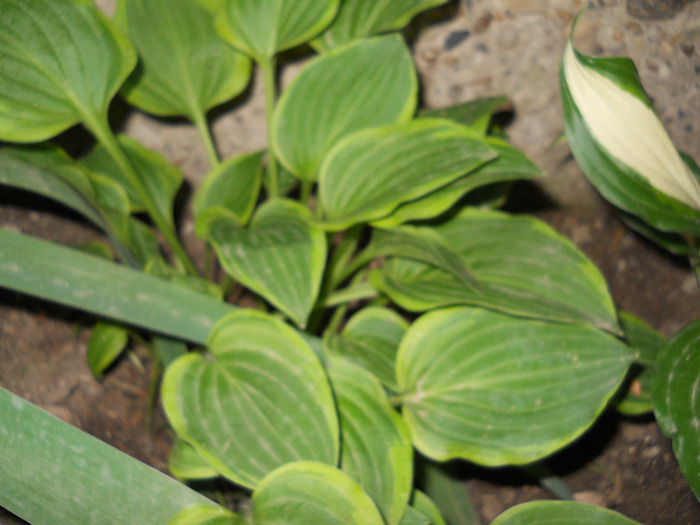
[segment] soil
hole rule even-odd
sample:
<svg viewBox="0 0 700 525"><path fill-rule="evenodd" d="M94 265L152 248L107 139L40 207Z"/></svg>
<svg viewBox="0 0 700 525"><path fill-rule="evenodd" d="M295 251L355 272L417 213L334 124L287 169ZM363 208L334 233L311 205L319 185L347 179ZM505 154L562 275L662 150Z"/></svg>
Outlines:
<svg viewBox="0 0 700 525"><path fill-rule="evenodd" d="M586 183L564 145L555 142L562 129L557 90L557 66L570 23L583 1L476 0L456 2L423 17L413 25L415 55L423 84L424 104L439 107L483 96L506 94L511 99L516 117L507 130L516 146L524 150L546 173L541 182L516 185L508 206L512 211L534 213L574 241L601 268L616 302L668 337L699 316L700 292L686 262L661 250L627 228ZM85 357L92 319L80 313L0 289L0 385L158 469L167 471L167 454L172 438L159 406L148 416L151 357L137 345L98 381L91 376ZM582 438L549 460L547 465L565 481L577 499L612 508L643 524L700 524L700 505L678 469L669 440L664 437L651 416L639 419L622 417L611 409ZM695 127L700 117L700 2L594 1L577 34L577 44L585 51L601 54L633 56L660 115L680 149L700 160L700 145ZM0 194L0 226L69 245L99 238L99 233L73 215L45 201L3 188ZM457 464L483 524L491 521L502 511L517 503L554 496L516 469L483 469L465 463ZM133 111L122 122L123 130L164 154L181 167L192 186L197 184L207 169L206 158L191 127L181 122L155 120ZM214 115L213 127L221 152L226 156L258 148L265 144L260 82L257 78L244 99ZM196 253L201 244L193 240L192 225L185 216L182 228L190 246ZM0 523L23 523L0 510ZM113 1L95 2L110 13Z"/></svg>

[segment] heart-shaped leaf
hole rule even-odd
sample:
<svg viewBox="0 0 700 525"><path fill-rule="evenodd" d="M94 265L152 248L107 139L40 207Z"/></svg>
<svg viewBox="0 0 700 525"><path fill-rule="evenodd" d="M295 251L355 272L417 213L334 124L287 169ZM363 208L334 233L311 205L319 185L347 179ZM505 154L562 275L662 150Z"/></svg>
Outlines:
<svg viewBox="0 0 700 525"><path fill-rule="evenodd" d="M356 482L343 472L331 466L307 461L303 461L280 467L265 478L253 494L253 516L256 525L308 525L313 524L336 525L384 525L384 521L371 499Z"/></svg>
<svg viewBox="0 0 700 525"><path fill-rule="evenodd" d="M268 61L278 52L305 43L322 31L331 21L336 14L340 0L221 0L216 22L217 30L229 43L251 56L259 63Z"/></svg>
<svg viewBox="0 0 700 525"><path fill-rule="evenodd" d="M343 229L358 223L382 218L392 212L400 204L423 196L458 179L496 156L496 152L468 128L442 119L418 119L411 122L357 132L338 143L324 159L319 176L319 201L325 216L324 227L333 230Z"/></svg>
<svg viewBox="0 0 700 525"><path fill-rule="evenodd" d="M286 314L300 327L304 326L318 295L326 257L326 239L323 231L313 224L310 212L304 207L295 202L287 200L273 200L260 207L247 229L242 227L229 215L214 209L199 221L198 232L213 244L224 269L237 280L262 296Z"/></svg>
<svg viewBox="0 0 700 525"><path fill-rule="evenodd" d="M307 343L289 326L281 321L261 312L240 310L224 318L213 328L208 341L208 355L191 353L178 359L165 372L162 388L163 403L168 419L180 438L193 445L209 464L226 477L245 487L255 488L262 478L281 465L300 460L310 460L335 465L338 459L338 426L332 394L322 365Z"/></svg>
<svg viewBox="0 0 700 525"><path fill-rule="evenodd" d="M434 7L445 4L448 0L375 0L369 3L363 0L343 0L337 15L332 24L320 37L312 41L312 45L317 49L327 51L353 41L369 37L378 34L400 29L409 23L416 14Z"/></svg>
<svg viewBox="0 0 700 525"><path fill-rule="evenodd" d="M664 433L673 439L674 453L685 477L696 496L700 499L700 319L687 326L673 336L659 352L652 380L652 398L655 416Z"/></svg>
<svg viewBox="0 0 700 525"><path fill-rule="evenodd" d="M0 22L0 70L13 73L0 75L0 140L19 142L36 142L47 139L80 122L99 120L105 118L109 103L136 64L136 54L131 45L123 36L112 29L108 21L89 0L3 0Z"/></svg>
<svg viewBox="0 0 700 525"><path fill-rule="evenodd" d="M273 117L272 142L276 155L288 170L303 180L316 180L319 165L326 152L342 138L361 129L407 121L415 111L417 100L417 79L410 52L398 35L362 41L317 58L307 65L281 96Z"/></svg>
<svg viewBox="0 0 700 525"><path fill-rule="evenodd" d="M490 525L522 525L532 523L544 523L551 525L590 524L603 525L640 525L639 523L611 510L588 504L572 501L534 501L515 506L498 516Z"/></svg>
<svg viewBox="0 0 700 525"><path fill-rule="evenodd" d="M622 381L633 356L621 342L609 335L588 326L555 324L518 318L479 308L456 307L430 312L416 321L405 334L397 355L397 379L402 398L403 415L410 429L415 447L428 457L438 461L461 458L486 466L525 464L549 455L577 438L595 421Z"/></svg>
<svg viewBox="0 0 700 525"><path fill-rule="evenodd" d="M615 333L620 333L616 318L616 311L604 279L593 263L568 240L540 221L526 216L512 216L499 212L466 208L459 215L435 228L449 246L460 254L479 284L479 294L463 285L453 276L432 266L405 259L394 259L371 277L373 284L404 308L413 311L423 311L442 306L458 304L472 304L495 309L516 315L566 322L587 323Z"/></svg>
<svg viewBox="0 0 700 525"><path fill-rule="evenodd" d="M198 189L193 202L193 210L196 218L200 217L208 208L221 207L231 213L238 223L243 224L247 223L254 209L259 193L262 182L262 162L264 151L230 158L225 161L208 174Z"/></svg>
<svg viewBox="0 0 700 525"><path fill-rule="evenodd" d="M147 112L161 116L186 116L193 121L197 121L210 109L235 97L244 89L250 78L251 65L248 57L230 47L214 30L214 13L206 1L198 0L119 0L115 20L136 48L140 59L138 66L123 88L122 93L129 103Z"/></svg>
<svg viewBox="0 0 700 525"><path fill-rule="evenodd" d="M329 341L331 351L365 368L377 377L384 385L393 390L397 390L395 375L395 358L398 346L408 326L407 322L393 310L379 307L368 307L362 309L346 323L340 335L331 337Z"/></svg>
<svg viewBox="0 0 700 525"><path fill-rule="evenodd" d="M373 500L389 525L398 524L408 504L412 492L413 476L413 449L409 432L403 420L390 404L380 382L365 369L338 357L330 363L329 374L338 407L342 440L341 455L341 469L359 483Z"/></svg>

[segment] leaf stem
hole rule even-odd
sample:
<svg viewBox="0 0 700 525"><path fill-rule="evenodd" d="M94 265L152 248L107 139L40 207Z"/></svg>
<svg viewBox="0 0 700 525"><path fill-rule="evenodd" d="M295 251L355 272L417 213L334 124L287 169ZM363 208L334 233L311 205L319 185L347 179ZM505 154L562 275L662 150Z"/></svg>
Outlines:
<svg viewBox="0 0 700 525"><path fill-rule="evenodd" d="M268 184L269 197L272 199L279 197L280 193L279 184L278 168L272 145L272 119L276 101L276 57L271 57L259 63L263 74L264 80L266 111L266 118L268 142Z"/></svg>
<svg viewBox="0 0 700 525"><path fill-rule="evenodd" d="M205 114L201 111L197 111L192 114L191 119L198 131L206 151L209 162L212 169L218 166L220 162L220 158L216 148L211 130Z"/></svg>

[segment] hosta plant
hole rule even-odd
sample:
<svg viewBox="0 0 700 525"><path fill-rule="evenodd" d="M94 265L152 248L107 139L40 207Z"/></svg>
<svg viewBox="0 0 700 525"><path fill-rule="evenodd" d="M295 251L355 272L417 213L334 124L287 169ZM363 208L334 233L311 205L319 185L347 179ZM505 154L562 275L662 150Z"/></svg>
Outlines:
<svg viewBox="0 0 700 525"><path fill-rule="evenodd" d="M169 468L180 480L223 477L248 494L248 504L230 510L63 424L7 392L0 392L1 505L34 523L274 523L441 524L451 509L442 503L456 484L438 465L458 458L486 466L530 466L582 436L611 401L648 412L652 403L616 396L632 363L650 354L675 355L662 344L647 345L648 326L625 314L619 315L598 270L574 245L539 220L497 211L512 181L538 176L538 169L501 137L489 135L489 117L502 100L488 99L438 111L418 111L418 80L409 49L397 30L419 12L445 2L438 0L119 0L113 21L107 19L87 0L4 0L0 6L0 134L0 183L50 197L102 228L110 245L95 255L0 229L0 285L99 315L87 357L96 376L104 372L123 350L133 326L144 329L163 369L161 400L176 437ZM183 174L165 158L109 127L109 108L116 94L147 114L186 117L199 130L211 167L191 202L198 236L212 248L227 277L213 283L181 244L172 209ZM253 64L263 71L267 107L268 148L221 160L207 124L207 111L237 97L248 85ZM502 515L499 524L556 514L614 524L628 519L578 503L534 504ZM681 403L689 388L685 382L657 386L658 374L651 378L669 415L663 426L683 437L693 426L677 424L674 411L698 409ZM98 141L88 154L74 159L49 139L79 123ZM315 50L294 80L278 93L279 53L307 44ZM258 308L240 308L226 302L233 282L257 300ZM669 343L686 349L696 339L693 330ZM673 357L661 357L663 373L674 371ZM426 468L414 473L417 457Z"/></svg>

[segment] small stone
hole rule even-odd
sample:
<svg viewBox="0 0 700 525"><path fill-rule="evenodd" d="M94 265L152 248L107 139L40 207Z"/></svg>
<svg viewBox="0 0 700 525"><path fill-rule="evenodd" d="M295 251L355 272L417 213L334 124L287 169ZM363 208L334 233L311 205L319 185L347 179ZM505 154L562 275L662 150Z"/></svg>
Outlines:
<svg viewBox="0 0 700 525"><path fill-rule="evenodd" d="M689 57L693 55L695 51L695 46L693 43L683 42L680 46L682 51L685 56Z"/></svg>
<svg viewBox="0 0 700 525"><path fill-rule="evenodd" d="M607 500L605 496L601 493L593 491L582 491L572 494L575 501L592 505L605 508L607 505Z"/></svg>
<svg viewBox="0 0 700 525"><path fill-rule="evenodd" d="M657 446L659 445L654 445L642 451L641 456L642 457L646 459L650 459L655 457L659 455L661 451L661 447Z"/></svg>
<svg viewBox="0 0 700 525"><path fill-rule="evenodd" d="M475 34L479 34L485 32L490 25L493 19L493 15L489 12L479 17L474 25L473 30Z"/></svg>

